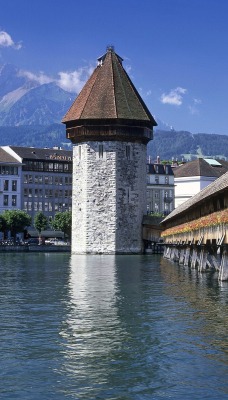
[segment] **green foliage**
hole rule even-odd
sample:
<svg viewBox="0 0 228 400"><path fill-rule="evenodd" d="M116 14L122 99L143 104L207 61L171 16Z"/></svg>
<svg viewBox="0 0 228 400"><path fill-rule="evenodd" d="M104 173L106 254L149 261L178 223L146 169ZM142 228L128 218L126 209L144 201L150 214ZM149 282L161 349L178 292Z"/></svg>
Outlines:
<svg viewBox="0 0 228 400"><path fill-rule="evenodd" d="M36 229L39 233L40 234L42 230L46 230L47 229L49 224L48 223L48 219L42 212L38 212L35 216L34 221L34 225Z"/></svg>
<svg viewBox="0 0 228 400"><path fill-rule="evenodd" d="M55 216L54 220L52 221L52 225L53 229L63 231L65 236L66 234L70 239L71 235L72 219L72 215L70 211L67 211L62 213L60 212L56 213Z"/></svg>
<svg viewBox="0 0 228 400"><path fill-rule="evenodd" d="M25 212L21 210L6 210L2 215L2 216L6 223L6 228L11 231L11 235L15 238L17 233L24 231L25 228L31 225L31 217Z"/></svg>
<svg viewBox="0 0 228 400"><path fill-rule="evenodd" d="M0 232L5 233L7 229L7 223L5 218L1 213L0 218Z"/></svg>

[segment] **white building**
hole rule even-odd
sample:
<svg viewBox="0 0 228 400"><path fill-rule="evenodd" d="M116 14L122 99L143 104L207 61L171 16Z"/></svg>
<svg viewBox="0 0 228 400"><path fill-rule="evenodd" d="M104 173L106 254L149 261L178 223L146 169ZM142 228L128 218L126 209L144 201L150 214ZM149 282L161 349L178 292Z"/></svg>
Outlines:
<svg viewBox="0 0 228 400"><path fill-rule="evenodd" d="M226 172L228 171L228 162L223 160L207 159L199 158L193 161L188 162L178 167L173 168L174 175L175 193L175 208L199 192Z"/></svg>
<svg viewBox="0 0 228 400"><path fill-rule="evenodd" d="M159 158L156 163L151 163L147 164L147 214L159 214L168 215L174 208L174 176L173 171L170 164L164 165L160 163Z"/></svg>
<svg viewBox="0 0 228 400"><path fill-rule="evenodd" d="M7 210L12 209L17 209L21 207L21 182L22 166L22 162L16 158L9 154L0 147L0 214Z"/></svg>

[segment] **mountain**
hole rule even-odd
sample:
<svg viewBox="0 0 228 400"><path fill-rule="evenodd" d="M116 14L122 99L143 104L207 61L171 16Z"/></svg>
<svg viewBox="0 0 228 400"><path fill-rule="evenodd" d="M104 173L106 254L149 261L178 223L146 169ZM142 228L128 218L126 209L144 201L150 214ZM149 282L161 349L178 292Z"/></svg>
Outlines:
<svg viewBox="0 0 228 400"><path fill-rule="evenodd" d="M157 126L154 128L156 132L158 130L161 131L173 131L174 129L173 127L169 125L165 122L161 120L155 116L155 118L154 116L156 123L157 121Z"/></svg>
<svg viewBox="0 0 228 400"><path fill-rule="evenodd" d="M2 64L4 65L0 65L0 100L6 95L18 89L19 88L21 88L27 84L32 82L31 79L28 79L25 74L21 73L23 72L15 66L11 64ZM32 83L35 85L35 82Z"/></svg>
<svg viewBox="0 0 228 400"><path fill-rule="evenodd" d="M52 124L47 126L35 125L30 125L13 127L9 126L0 126L0 145L11 145L29 147L39 147L41 148L48 147L50 148L55 146L65 148L71 148L71 142L66 139L65 128L64 124Z"/></svg>
<svg viewBox="0 0 228 400"><path fill-rule="evenodd" d="M31 78L24 72L11 65L7 64L0 67L0 126L40 125L45 126L55 123L59 123L67 110L70 107L75 96L77 96L63 90L54 82L42 84Z"/></svg>
<svg viewBox="0 0 228 400"><path fill-rule="evenodd" d="M148 143L147 148L148 154L154 161L158 155L161 160L183 159L187 161L200 157L213 157L225 159L228 159L228 136L224 135L200 133L195 134L185 131L174 131L176 130L169 131L155 130L154 135L154 139Z"/></svg>
<svg viewBox="0 0 228 400"><path fill-rule="evenodd" d="M154 132L154 139L147 144L147 153L154 162L158 155L161 160L183 159L187 161L200 157L213 157L225 159L228 159L228 135L206 134L191 134L190 132L178 131L164 131L158 130ZM52 124L47 126L35 125L20 126L14 127L8 127L0 126L0 145L15 145L29 147L52 147L56 146L64 148L71 148L72 146L70 141L66 137L65 125L61 124Z"/></svg>
<svg viewBox="0 0 228 400"><path fill-rule="evenodd" d="M71 105L77 95L65 91L58 86L55 82L48 82L41 84L35 76L10 64L3 64L0 69L0 145L14 145L40 147L50 147L57 146L67 148L71 147L71 142L66 139L65 126L59 122ZM154 161L159 155L161 160L183 159L190 160L199 157L203 157L207 156L228 159L228 136L224 135L208 134L195 134L185 131L176 131L164 122L155 117L158 124L154 132L154 139L147 145L148 155Z"/></svg>

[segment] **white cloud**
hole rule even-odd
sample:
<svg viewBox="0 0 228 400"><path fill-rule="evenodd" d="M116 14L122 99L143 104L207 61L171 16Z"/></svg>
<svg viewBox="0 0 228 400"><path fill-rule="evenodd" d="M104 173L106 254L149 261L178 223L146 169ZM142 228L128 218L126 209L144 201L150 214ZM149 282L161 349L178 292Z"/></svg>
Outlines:
<svg viewBox="0 0 228 400"><path fill-rule="evenodd" d="M140 92L141 97L145 99L147 97L151 96L152 94L152 90L148 89L146 92L142 87L139 87L138 90L139 94Z"/></svg>
<svg viewBox="0 0 228 400"><path fill-rule="evenodd" d="M189 105L188 109L189 109L190 114L195 115L199 114L199 109L196 107L203 102L199 99L194 98L193 101L193 105Z"/></svg>
<svg viewBox="0 0 228 400"><path fill-rule="evenodd" d="M4 31L0 31L0 47L11 47L18 50L22 47L21 43L15 43L11 37L8 33Z"/></svg>
<svg viewBox="0 0 228 400"><path fill-rule="evenodd" d="M203 102L199 99L194 98L194 100L193 98L194 104L200 104Z"/></svg>
<svg viewBox="0 0 228 400"><path fill-rule="evenodd" d="M126 64L125 69L128 75L129 74L130 74L132 70L132 69L131 65L127 65Z"/></svg>
<svg viewBox="0 0 228 400"><path fill-rule="evenodd" d="M31 72L27 71L22 71L22 69L19 73L20 76L24 76L28 78L29 80L34 81L42 85L43 84L49 83L53 81L54 79L51 78L46 75L42 72L38 73L40 74L35 74Z"/></svg>
<svg viewBox="0 0 228 400"><path fill-rule="evenodd" d="M34 82L36 82L41 85L49 83L54 82L60 87L64 90L71 92L79 93L91 74L95 68L88 66L90 67L82 67L72 72L64 72L62 71L58 73L59 78L56 79L47 75L43 72L35 73L29 71L23 70L19 71L19 76L23 76Z"/></svg>
<svg viewBox="0 0 228 400"><path fill-rule="evenodd" d="M163 93L161 96L160 100L163 104L167 104L180 106L183 102L183 96L187 91L187 89L180 87L176 87L178 88L173 89L168 93Z"/></svg>
<svg viewBox="0 0 228 400"><path fill-rule="evenodd" d="M72 72L62 71L58 73L59 77L59 78L56 82L62 89L66 90L66 91L79 93L93 71L95 69L92 67L83 67Z"/></svg>

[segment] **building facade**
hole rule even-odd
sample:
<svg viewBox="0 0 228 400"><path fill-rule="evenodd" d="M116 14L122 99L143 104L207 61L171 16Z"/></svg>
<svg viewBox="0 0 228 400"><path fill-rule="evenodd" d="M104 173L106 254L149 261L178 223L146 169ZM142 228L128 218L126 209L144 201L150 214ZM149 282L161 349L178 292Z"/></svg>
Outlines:
<svg viewBox="0 0 228 400"><path fill-rule="evenodd" d="M141 253L143 248L142 235L142 219L146 211L146 144L152 137L153 127L156 123L140 97L122 66L122 59L115 52L111 47L107 49L106 54L98 59L98 65L88 81L64 118L62 122L66 124L67 138L73 142L73 190L72 213L72 252L77 254L96 253L115 254L124 253Z"/></svg>
<svg viewBox="0 0 228 400"><path fill-rule="evenodd" d="M228 171L228 162L223 160L207 159L200 158L193 161L184 164L178 167L173 168L174 173L175 193L175 209L184 202L190 198L195 195L214 181Z"/></svg>
<svg viewBox="0 0 228 400"><path fill-rule="evenodd" d="M157 214L168 215L174 208L174 174L170 164L164 165L160 163L159 158L156 163L148 163L147 166L147 214Z"/></svg>
<svg viewBox="0 0 228 400"><path fill-rule="evenodd" d="M18 175L16 179L13 175L9 184L9 188L16 188L15 196L18 197L13 207L26 211L32 218L32 223L34 223L34 217L39 210L50 220L54 218L56 212L71 211L72 201L72 152L70 151L57 148L49 149L19 147L15 146L4 146L0 149L14 159L16 164L14 168L17 168ZM14 199L13 194L9 192L9 204L7 209L12 209Z"/></svg>
<svg viewBox="0 0 228 400"><path fill-rule="evenodd" d="M21 177L22 163L12 156L6 152L0 147L0 214L7 210L12 209L17 209L21 207Z"/></svg>

